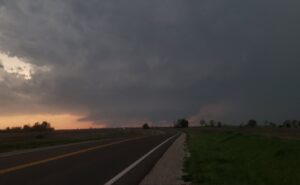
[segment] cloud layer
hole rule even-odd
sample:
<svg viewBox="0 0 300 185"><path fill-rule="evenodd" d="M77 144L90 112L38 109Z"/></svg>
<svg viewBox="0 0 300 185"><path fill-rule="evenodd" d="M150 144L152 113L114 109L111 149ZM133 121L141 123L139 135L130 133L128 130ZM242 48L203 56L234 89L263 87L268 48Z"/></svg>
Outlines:
<svg viewBox="0 0 300 185"><path fill-rule="evenodd" d="M297 84L300 79L298 70L300 66L300 23L299 0L255 0L247 2L236 0L190 0L132 0L128 1L114 0L89 1L73 0L0 0L0 51L23 59L37 68L45 68L49 70L36 70L31 80L24 80L7 73L0 67L0 95L0 102L7 108L0 108L1 114L69 113L86 115L81 119L110 124L133 123L141 121L167 121L182 117L218 119L236 123L251 118L279 121L283 119L299 119L300 99L300 88Z"/></svg>

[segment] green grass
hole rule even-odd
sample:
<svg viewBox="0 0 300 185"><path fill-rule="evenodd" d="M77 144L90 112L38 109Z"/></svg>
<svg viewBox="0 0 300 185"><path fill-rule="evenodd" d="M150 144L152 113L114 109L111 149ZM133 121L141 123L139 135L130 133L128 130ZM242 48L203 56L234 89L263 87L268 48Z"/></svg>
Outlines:
<svg viewBox="0 0 300 185"><path fill-rule="evenodd" d="M187 181L192 181L193 184L214 185L300 185L300 140L292 140L268 137L256 135L243 134L235 132L221 132L217 133L213 132L208 133L202 132L188 132L188 138L187 143L190 156L186 159L185 170L187 174L182 178Z"/></svg>

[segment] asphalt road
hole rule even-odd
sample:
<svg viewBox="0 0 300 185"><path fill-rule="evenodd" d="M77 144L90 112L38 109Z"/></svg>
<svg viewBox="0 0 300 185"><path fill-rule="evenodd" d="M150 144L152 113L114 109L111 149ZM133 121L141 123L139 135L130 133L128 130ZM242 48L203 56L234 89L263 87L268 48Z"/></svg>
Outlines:
<svg viewBox="0 0 300 185"><path fill-rule="evenodd" d="M154 165L176 138L176 137L169 138L174 135L168 134L160 135L142 138L138 138L126 140L109 142L105 144L96 142L77 145L68 147L56 148L11 156L7 157L0 157L0 184L3 185L64 185L101 185L109 182L113 182L113 184L132 185L138 184ZM143 157L145 158L133 167L133 164ZM153 152L145 157L149 150ZM162 146L157 148L158 144ZM115 177L119 175L120 179ZM110 180L115 179L114 182ZM131 165L132 168L128 169ZM154 151L152 150L158 148Z"/></svg>

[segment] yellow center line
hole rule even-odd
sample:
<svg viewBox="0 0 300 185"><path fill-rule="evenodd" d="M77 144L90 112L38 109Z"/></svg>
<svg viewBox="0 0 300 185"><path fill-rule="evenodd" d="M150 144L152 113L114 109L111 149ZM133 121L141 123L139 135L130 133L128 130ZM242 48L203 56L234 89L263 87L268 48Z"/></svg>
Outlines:
<svg viewBox="0 0 300 185"><path fill-rule="evenodd" d="M32 162L25 164L23 164L5 169L1 170L0 171L0 175L1 175L12 172L18 170L34 166L52 161L69 157L87 152L98 149L121 143L128 141L135 140L142 138L144 137L139 137L135 138L127 139L110 143L88 148L73 152L57 156L46 159L41 160Z"/></svg>

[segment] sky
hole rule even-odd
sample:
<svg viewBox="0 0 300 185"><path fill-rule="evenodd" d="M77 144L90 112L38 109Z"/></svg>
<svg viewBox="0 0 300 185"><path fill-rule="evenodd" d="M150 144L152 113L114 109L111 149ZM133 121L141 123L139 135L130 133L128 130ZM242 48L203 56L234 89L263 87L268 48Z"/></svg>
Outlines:
<svg viewBox="0 0 300 185"><path fill-rule="evenodd" d="M250 1L230 0L104 0L0 0L0 128L36 121L49 120L58 128L77 128L134 126L147 122L157 125L169 125L178 118L187 118L196 125L200 119L210 119L221 120L229 124L239 124L252 118L262 121L266 120L280 122L286 119L299 119L300 101L299 71L300 67L300 0L254 0Z"/></svg>

